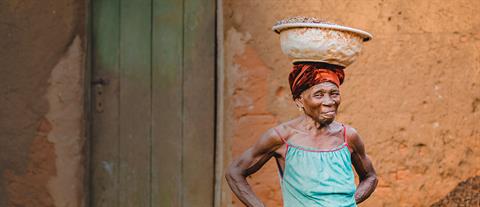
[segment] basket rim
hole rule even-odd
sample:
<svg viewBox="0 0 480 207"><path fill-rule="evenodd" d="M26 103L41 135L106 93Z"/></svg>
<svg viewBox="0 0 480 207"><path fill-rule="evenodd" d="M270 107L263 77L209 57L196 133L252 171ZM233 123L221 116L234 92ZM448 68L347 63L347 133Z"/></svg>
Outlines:
<svg viewBox="0 0 480 207"><path fill-rule="evenodd" d="M341 31L345 31L354 33L358 35L362 38L365 43L373 38L372 34L362 30L345 26L333 24L320 23L316 23L298 22L296 23L285 23L273 26L272 30L277 33L280 34L280 32L287 29L296 28L320 28L331 29Z"/></svg>

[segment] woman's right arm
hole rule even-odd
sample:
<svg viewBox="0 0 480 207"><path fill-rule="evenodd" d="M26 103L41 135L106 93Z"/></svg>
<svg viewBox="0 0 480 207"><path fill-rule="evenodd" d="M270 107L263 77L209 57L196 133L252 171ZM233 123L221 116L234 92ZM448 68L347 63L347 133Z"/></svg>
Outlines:
<svg viewBox="0 0 480 207"><path fill-rule="evenodd" d="M234 193L240 200L244 204L249 207L263 207L264 205L252 190L246 179L250 175L258 171L275 153L275 151L283 145L283 141L273 128L264 133L262 136L254 145L247 150L238 158L232 161L228 168L225 176L230 187Z"/></svg>

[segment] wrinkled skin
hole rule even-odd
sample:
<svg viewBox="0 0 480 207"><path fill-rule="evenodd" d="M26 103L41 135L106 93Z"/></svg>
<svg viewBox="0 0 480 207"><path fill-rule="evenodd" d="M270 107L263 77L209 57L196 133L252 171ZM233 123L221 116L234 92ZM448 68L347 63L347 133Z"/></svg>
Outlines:
<svg viewBox="0 0 480 207"><path fill-rule="evenodd" d="M339 88L335 84L328 82L324 82L316 85L303 92L300 98L295 100L296 105L303 110L304 115L276 126L266 131L254 145L248 149L239 157L233 160L227 169L226 178L228 183L232 190L242 203L250 207L261 207L265 206L261 200L255 195L247 181L246 177L256 172L270 159L274 158L278 160L282 169L284 168L285 158L286 146L283 140L287 140L298 145L324 149L332 148L343 143L343 129L342 124L334 121L341 101ZM364 144L354 128L345 124L348 146L351 156L351 161L359 177L360 182L355 193L355 199L357 204L362 202L368 198L374 190L378 182L376 174L373 166L365 151Z"/></svg>

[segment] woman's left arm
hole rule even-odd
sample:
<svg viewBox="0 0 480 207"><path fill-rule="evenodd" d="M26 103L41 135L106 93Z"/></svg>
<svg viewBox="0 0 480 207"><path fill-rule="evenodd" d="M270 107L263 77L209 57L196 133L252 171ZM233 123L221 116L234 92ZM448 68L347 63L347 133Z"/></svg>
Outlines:
<svg viewBox="0 0 480 207"><path fill-rule="evenodd" d="M375 170L371 161L367 155L365 151L365 147L361 139L356 130L351 127L347 127L347 137L349 146L352 148L353 152L351 153L351 157L352 163L359 177L360 181L355 194L355 199L357 204L362 202L366 200L374 191L377 185L378 181Z"/></svg>

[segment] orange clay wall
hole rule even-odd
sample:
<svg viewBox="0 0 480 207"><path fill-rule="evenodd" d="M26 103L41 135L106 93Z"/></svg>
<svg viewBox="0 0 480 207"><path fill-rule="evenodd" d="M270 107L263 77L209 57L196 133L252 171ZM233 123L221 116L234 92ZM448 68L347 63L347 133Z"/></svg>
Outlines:
<svg viewBox="0 0 480 207"><path fill-rule="evenodd" d="M271 26L278 20L286 17L302 15L319 17L341 24L366 30L374 35L373 41L367 43L358 61L346 69L346 79L341 88L342 102L337 120L351 125L357 129L366 144L366 149L375 166L380 181L375 193L362 206L428 206L443 197L459 183L467 178L480 175L480 80L480 1L460 0L449 1L437 0L416 1L412 0L336 0L223 0L223 42L224 104L223 127L227 162L233 157L237 157L257 140L262 133L270 127L299 115L291 98L287 78L291 65L286 56L281 53L278 35L271 31ZM258 172L249 178L249 182L262 200L269 206L281 206L281 193L275 163L272 159ZM227 203L243 207L227 188Z"/></svg>

